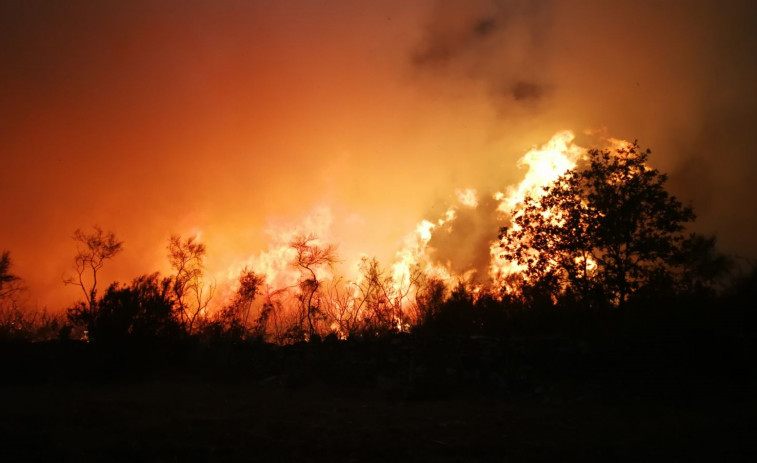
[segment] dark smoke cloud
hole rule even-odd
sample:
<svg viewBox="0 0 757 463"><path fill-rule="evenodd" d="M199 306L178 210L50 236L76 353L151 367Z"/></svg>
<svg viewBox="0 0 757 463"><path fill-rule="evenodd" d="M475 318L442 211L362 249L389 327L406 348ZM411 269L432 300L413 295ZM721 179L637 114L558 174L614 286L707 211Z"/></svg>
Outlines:
<svg viewBox="0 0 757 463"><path fill-rule="evenodd" d="M478 0L474 1L439 1L428 23L422 40L411 55L411 63L422 72L451 77L463 76L485 84L494 103L505 113L513 106L524 106L531 107L548 95L547 89L550 85L542 67L545 57L544 36L548 29L551 13L548 1L538 2L503 0Z"/></svg>
<svg viewBox="0 0 757 463"><path fill-rule="evenodd" d="M531 82L519 81L510 87L510 92L516 101L530 101L537 100L543 96L545 89L541 86L535 83Z"/></svg>

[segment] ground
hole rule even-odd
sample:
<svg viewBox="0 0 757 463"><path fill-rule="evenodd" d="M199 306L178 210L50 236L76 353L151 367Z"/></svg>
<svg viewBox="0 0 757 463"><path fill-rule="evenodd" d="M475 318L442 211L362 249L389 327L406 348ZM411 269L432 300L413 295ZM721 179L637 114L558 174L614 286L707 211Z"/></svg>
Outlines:
<svg viewBox="0 0 757 463"><path fill-rule="evenodd" d="M750 431L757 403L748 385L734 386L705 382L680 391L680 385L657 385L639 392L640 388L616 387L570 381L553 383L523 394L495 393L450 393L434 398L405 397L378 382L375 387L340 388L315 382L303 385L285 384L275 377L262 380L143 379L128 381L7 382L0 387L2 402L0 413L0 461L141 461L162 462L185 461L315 461L346 462L425 461L448 462L505 461L755 461L757 450Z"/></svg>

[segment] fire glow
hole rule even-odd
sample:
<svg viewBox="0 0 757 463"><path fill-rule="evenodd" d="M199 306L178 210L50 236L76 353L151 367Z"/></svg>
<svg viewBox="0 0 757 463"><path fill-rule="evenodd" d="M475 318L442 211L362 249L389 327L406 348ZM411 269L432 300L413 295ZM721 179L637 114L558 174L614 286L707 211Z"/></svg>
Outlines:
<svg viewBox="0 0 757 463"><path fill-rule="evenodd" d="M372 296L374 304L383 304L393 315L392 324L401 330L411 321L415 294L412 289L420 285L419 279L436 279L451 287L458 282L471 283L474 290L484 287L504 291L508 290L508 277L520 271L518 265L501 257L499 238L490 239L481 253L488 253L489 259L485 276L479 270L440 258L433 244L434 238L442 233L452 233L454 239L465 240L464 232L456 229L459 214L476 212L487 195L494 201L495 211L502 225L508 225L510 212L518 207L527 196L538 197L543 194L543 188L574 167L584 156L587 150L574 143L575 135L570 131L557 132L545 145L532 148L521 157L517 165L526 171L522 181L501 191L485 194L469 187L455 190L452 202L439 217L422 219L402 240L398 249L388 265L370 259L366 254L338 255L338 262L316 266L313 270L320 289L316 302L321 310L342 315L328 327L333 331L345 331L339 324L346 320L359 320L370 315L362 312L365 300ZM303 282L307 277L293 263L296 253L291 243L298 237L310 236L312 246L342 245L334 240L335 219L330 207L319 206L297 224L286 226L270 226L266 233L272 238L267 250L250 256L216 275L216 279L227 295L235 291L236 279L244 267L264 276L266 289L258 305L277 303L284 312L296 310L297 300L303 293ZM625 142L608 139L608 145L615 146ZM367 271L373 261L373 274Z"/></svg>

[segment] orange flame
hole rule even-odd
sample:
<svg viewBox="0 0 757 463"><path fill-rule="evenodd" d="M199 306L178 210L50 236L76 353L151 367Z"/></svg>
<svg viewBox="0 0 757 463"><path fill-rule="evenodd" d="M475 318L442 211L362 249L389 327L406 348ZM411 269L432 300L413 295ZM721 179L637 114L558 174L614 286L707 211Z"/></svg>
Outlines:
<svg viewBox="0 0 757 463"><path fill-rule="evenodd" d="M406 235L389 266L387 297L396 298L402 306L411 302L399 296L407 293L418 270L429 277L437 278L449 283L455 280L466 281L468 274L456 275L448 264L435 263L430 243L434 234L446 224L451 226L462 208L478 208L480 194L473 188L455 189L453 204L436 220L425 219L420 221L412 232ZM333 243L332 225L334 221L329 207L318 207L298 223L267 227L266 233L271 237L271 243L266 251L248 257L232 265L217 279L226 281L232 289L240 272L245 267L264 275L266 285L273 290L295 291L302 276L292 264L296 253L289 244L295 236L305 234L316 235L319 239L318 245ZM574 143L575 134L567 130L558 132L545 144L533 147L520 158L516 165L527 168L524 178L521 182L493 195L497 204L496 209L504 219L529 196L537 198L544 194L543 188L574 167L586 155L586 150ZM346 293L355 299L363 277L361 273L361 258L366 255L358 255L341 268L348 273L339 283L331 268L325 267L317 269L317 277L322 281L340 285ZM489 244L489 278L494 286L507 289L507 277L522 270L516 263L504 260L501 256L500 240L495 240ZM606 138L606 144L612 149L627 146L628 142L616 139ZM349 310L355 302L347 300L333 304L341 304ZM485 290L483 286L471 288L476 294Z"/></svg>
<svg viewBox="0 0 757 463"><path fill-rule="evenodd" d="M493 197L500 202L498 208L500 212L508 214L523 202L527 196L538 198L544 194L543 187L549 185L566 172L575 167L577 162L585 155L586 150L573 143L575 136L573 132L565 130L557 133L545 144L540 147L535 147L528 151L518 162L519 167L527 166L528 170L523 180L516 186L509 188L506 193L498 192ZM514 273L519 273L523 268L516 263L501 257L500 240L491 243L490 250L491 260L489 273L492 280L501 286L506 286L506 277ZM515 223L511 227L518 227Z"/></svg>

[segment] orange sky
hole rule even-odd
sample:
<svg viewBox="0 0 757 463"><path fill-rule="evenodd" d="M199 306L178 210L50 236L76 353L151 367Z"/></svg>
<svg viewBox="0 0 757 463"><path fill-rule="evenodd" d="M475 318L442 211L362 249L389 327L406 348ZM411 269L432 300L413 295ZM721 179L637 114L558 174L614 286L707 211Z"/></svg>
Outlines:
<svg viewBox="0 0 757 463"><path fill-rule="evenodd" d="M670 174L670 189L698 212L698 229L718 236L725 250L753 257L757 254L753 228L757 224L754 128L757 117L757 39L752 2L644 1L303 1L0 1L0 154L3 168L0 172L0 250L10 250L16 272L28 285L31 305L58 310L79 298L76 289L61 284L74 254L73 230L98 224L125 240L125 250L106 270L104 279L125 281L143 273L166 269L165 248L169 233L200 233L208 248L208 268L218 272L266 249L275 227L288 227L318 214L330 216L329 236L346 259L362 251L386 261L421 218L436 219L460 187L493 192L521 179L516 160L530 147L546 142L557 130L603 130L611 137L635 139L653 150L652 163Z"/></svg>

